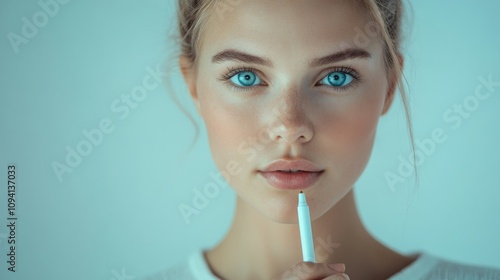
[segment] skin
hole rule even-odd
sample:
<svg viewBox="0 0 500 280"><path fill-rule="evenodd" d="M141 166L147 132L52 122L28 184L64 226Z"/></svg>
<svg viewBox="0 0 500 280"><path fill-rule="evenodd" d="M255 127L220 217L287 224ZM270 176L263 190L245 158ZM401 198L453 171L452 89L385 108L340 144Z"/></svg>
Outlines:
<svg viewBox="0 0 500 280"><path fill-rule="evenodd" d="M351 1L318 0L314 1L286 0L254 0L241 2L230 11L223 12L223 17L212 11L201 34L197 68L182 56L180 66L191 96L206 126L211 152L218 169L226 172L226 179L237 194L237 205L233 224L224 239L204 255L213 273L224 279L272 279L303 260L297 223L297 191L275 189L257 172L276 159L305 158L325 170L318 181L310 188L304 190L310 209L317 261L323 263L344 263L350 279L386 279L414 261L418 256L405 256L391 250L372 237L362 224L356 208L353 186L364 170L371 154L379 118L386 113L392 104L396 79L384 66L383 48L379 40L373 36L362 48L370 53L370 58L355 58L315 67L308 66L309 60L339 51L342 46L361 47L355 43L356 27L363 30L370 20L367 13L361 8L355 9ZM246 90L236 90L218 78L228 73L228 67L240 67L251 68L258 80ZM269 59L274 67L236 61L212 62L212 56L228 48ZM329 73L343 66L355 70L360 79L344 92L324 82ZM320 246L320 239L329 244L327 249Z"/></svg>

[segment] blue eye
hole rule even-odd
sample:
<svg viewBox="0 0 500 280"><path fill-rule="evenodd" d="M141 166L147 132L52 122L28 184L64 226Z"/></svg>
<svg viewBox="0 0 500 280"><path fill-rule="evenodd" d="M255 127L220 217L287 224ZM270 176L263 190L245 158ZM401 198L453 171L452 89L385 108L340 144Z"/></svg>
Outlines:
<svg viewBox="0 0 500 280"><path fill-rule="evenodd" d="M320 81L321 84L325 84L334 87L338 87L340 88L348 86L354 79L352 75L342 71L333 71L335 72L331 72Z"/></svg>
<svg viewBox="0 0 500 280"><path fill-rule="evenodd" d="M240 87L249 87L251 86L260 84L261 82L259 78L254 72L248 71L241 71L230 78L230 81Z"/></svg>

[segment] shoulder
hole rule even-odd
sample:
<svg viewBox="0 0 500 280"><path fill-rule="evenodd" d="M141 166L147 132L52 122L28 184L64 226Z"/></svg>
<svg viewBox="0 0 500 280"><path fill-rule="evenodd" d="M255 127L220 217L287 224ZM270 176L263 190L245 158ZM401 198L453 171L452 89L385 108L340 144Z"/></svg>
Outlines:
<svg viewBox="0 0 500 280"><path fill-rule="evenodd" d="M467 264L454 262L442 259L440 259L435 267L431 270L429 275L429 279L478 279L487 280L500 279L500 269L498 268L488 267L484 266Z"/></svg>
<svg viewBox="0 0 500 280"><path fill-rule="evenodd" d="M206 262L203 254L203 250L198 250L191 253L188 258L169 267L163 270L147 276L142 278L136 280L176 280L180 279L187 280L219 280L211 272Z"/></svg>
<svg viewBox="0 0 500 280"><path fill-rule="evenodd" d="M421 279L423 280L444 279L471 280L489 280L500 279L500 269L496 268L455 262L441 258L431 254L426 253L422 253L417 260L401 271L389 279L392 280Z"/></svg>

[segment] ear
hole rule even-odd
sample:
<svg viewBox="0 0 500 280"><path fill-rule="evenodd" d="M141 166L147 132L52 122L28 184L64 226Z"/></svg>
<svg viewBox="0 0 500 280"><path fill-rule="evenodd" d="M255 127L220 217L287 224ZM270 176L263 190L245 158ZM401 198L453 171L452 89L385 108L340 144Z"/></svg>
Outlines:
<svg viewBox="0 0 500 280"><path fill-rule="evenodd" d="M186 57L182 55L181 55L179 59L179 66L185 82L189 91L190 95L192 99L195 104L199 114L201 115L200 105L199 102L196 85L196 72L195 74L193 63Z"/></svg>
<svg viewBox="0 0 500 280"><path fill-rule="evenodd" d="M396 87L398 83L399 79L399 76L394 72L396 71L391 70L390 73L391 77L389 86L381 115L385 115L388 111L392 104L394 99ZM401 54L397 54L398 60L400 67L400 69L403 69L404 63L404 58Z"/></svg>

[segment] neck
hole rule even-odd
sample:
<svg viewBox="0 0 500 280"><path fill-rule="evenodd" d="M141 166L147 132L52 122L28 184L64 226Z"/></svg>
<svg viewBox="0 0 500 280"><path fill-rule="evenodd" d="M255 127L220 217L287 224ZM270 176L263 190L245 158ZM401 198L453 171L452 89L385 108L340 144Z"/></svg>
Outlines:
<svg viewBox="0 0 500 280"><path fill-rule="evenodd" d="M251 279L271 279L285 271L294 264L302 261L302 254L298 224L281 224L270 221L254 208L238 197L235 216L232 226L224 240L218 245L207 253L206 258L214 273L223 279L243 279L242 274ZM381 253L385 256L388 262L401 261L400 255L391 251L375 240L365 229L358 215L352 188L339 202L318 219L312 221L313 240L315 248L316 261L323 263L346 263L346 273L355 276L351 273L357 267L356 271L370 271L372 276L376 267L380 267Z"/></svg>

